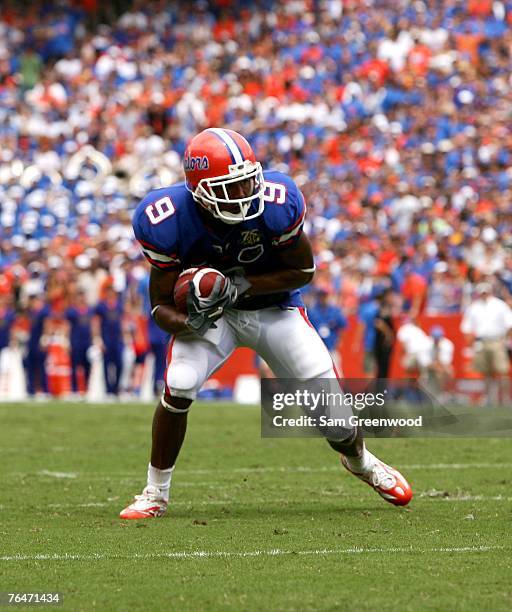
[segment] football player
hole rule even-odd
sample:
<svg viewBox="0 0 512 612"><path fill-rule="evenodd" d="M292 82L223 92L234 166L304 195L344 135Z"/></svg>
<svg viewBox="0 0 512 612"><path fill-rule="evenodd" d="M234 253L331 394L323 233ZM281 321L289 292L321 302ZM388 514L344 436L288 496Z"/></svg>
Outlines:
<svg viewBox="0 0 512 612"><path fill-rule="evenodd" d="M303 195L290 177L278 171L263 171L246 139L230 129L210 128L191 138L184 155L185 182L150 192L141 202L133 217L134 232L151 267L150 290L153 317L158 325L173 336L169 345L165 387L153 418L151 461L148 467L146 488L119 514L124 520L164 516L168 504L172 473L186 433L188 411L202 385L228 358L237 346L253 348L269 365L277 377L297 379L337 378L329 352L307 318L299 289L311 281L315 270L311 245L303 230L306 208ZM400 473L379 460L367 450L359 430L355 427L344 440L327 442L341 455L342 465L353 474L372 486L384 499L396 505L406 505L412 497L411 487ZM173 289L181 270L204 265L217 269L229 278L223 289L214 290L206 301L195 294L191 283L188 299L188 316L178 311L173 300Z"/></svg>

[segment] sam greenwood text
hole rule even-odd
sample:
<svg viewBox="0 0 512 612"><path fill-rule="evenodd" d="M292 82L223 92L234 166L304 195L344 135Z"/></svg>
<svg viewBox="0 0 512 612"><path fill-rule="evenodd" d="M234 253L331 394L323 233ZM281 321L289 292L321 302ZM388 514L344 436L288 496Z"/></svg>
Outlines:
<svg viewBox="0 0 512 612"><path fill-rule="evenodd" d="M331 418L324 415L317 417L303 415L295 418L289 418L282 415L275 415L272 420L273 427L296 427L300 428L309 427L338 427L345 428L357 426L368 427L422 427L422 415L415 418L362 418L355 415L345 418Z"/></svg>

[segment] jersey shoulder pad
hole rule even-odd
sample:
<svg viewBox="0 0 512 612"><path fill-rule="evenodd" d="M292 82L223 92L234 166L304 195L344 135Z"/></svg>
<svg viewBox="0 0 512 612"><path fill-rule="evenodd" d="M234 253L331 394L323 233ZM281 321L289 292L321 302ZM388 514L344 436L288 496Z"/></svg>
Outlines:
<svg viewBox="0 0 512 612"><path fill-rule="evenodd" d="M151 265L159 269L176 269L180 268L179 249L179 239L178 216L180 208L186 207L186 199L189 195L183 183L173 186L152 191L147 194L137 207L133 216L132 223L135 236L141 246L142 252Z"/></svg>
<svg viewBox="0 0 512 612"><path fill-rule="evenodd" d="M265 200L264 219L270 234L273 246L278 247L290 246L296 242L302 233L306 210L304 196L294 181L286 174L276 171L266 171L264 175L266 188L264 196Z"/></svg>

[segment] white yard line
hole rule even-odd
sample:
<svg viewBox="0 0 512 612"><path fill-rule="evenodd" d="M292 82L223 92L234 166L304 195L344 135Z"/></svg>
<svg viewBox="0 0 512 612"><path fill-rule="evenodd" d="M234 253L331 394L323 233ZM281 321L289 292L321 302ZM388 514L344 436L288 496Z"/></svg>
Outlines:
<svg viewBox="0 0 512 612"><path fill-rule="evenodd" d="M184 475L234 474L297 473L320 473L341 472L339 464L316 468L307 466L254 467L238 468L210 469L178 469L175 478ZM140 475L112 473L108 475L70 472L62 472L43 470L36 474L27 472L13 472L6 474L17 478L24 477L45 476L59 478L81 478L85 480L128 480L144 478L142 470ZM404 464L398 463L397 467L401 470L415 469L438 470L491 469L495 471L502 469L512 469L512 463L444 463Z"/></svg>
<svg viewBox="0 0 512 612"><path fill-rule="evenodd" d="M74 472L65 472L55 471L43 470L39 472L38 471L38 475L55 478L60 479L75 479L78 477L78 473Z"/></svg>
<svg viewBox="0 0 512 612"><path fill-rule="evenodd" d="M259 497L256 499L246 499L242 500L232 499L198 500L171 500L170 507L207 506L235 506L259 504L263 503L268 504L277 505L295 503L293 498L278 499L272 498L263 498ZM428 492L417 492L414 499L420 499L430 501L466 502L473 501L512 502L512 497L499 495L494 496L461 494L462 495L433 495ZM66 509L96 507L109 507L113 505L119 505L120 500L102 501L78 503L53 503L43 507L55 509ZM333 495L330 501L334 501L335 495ZM345 496L340 492L340 498Z"/></svg>
<svg viewBox="0 0 512 612"><path fill-rule="evenodd" d="M494 496L478 495L463 494L459 495L433 495L426 492L419 494L415 496L423 499L429 499L443 501L459 502L470 501L503 501L508 502L512 501L512 497L508 496L498 495Z"/></svg>
<svg viewBox="0 0 512 612"><path fill-rule="evenodd" d="M412 548L368 548L358 547L342 549L292 550L273 549L269 550L241 551L189 551L156 553L108 554L104 553L84 554L62 553L64 554L6 555L0 556L0 561L93 561L124 559L129 560L178 559L236 558L265 557L302 555L307 556L315 556L365 554L425 554L440 553L461 554L487 552L506 549L506 546L465 546L467 547Z"/></svg>
<svg viewBox="0 0 512 612"><path fill-rule="evenodd" d="M255 500L234 500L230 499L222 500L205 500L171 501L169 506L176 507L185 507L198 505L203 506L221 506L262 504L260 503L280 504L293 503L293 500L287 499L265 499L259 498ZM109 507L116 504L123 503L118 501L98 502L89 502L77 504L69 503L59 503L49 504L45 507L59 509L85 508L90 507Z"/></svg>

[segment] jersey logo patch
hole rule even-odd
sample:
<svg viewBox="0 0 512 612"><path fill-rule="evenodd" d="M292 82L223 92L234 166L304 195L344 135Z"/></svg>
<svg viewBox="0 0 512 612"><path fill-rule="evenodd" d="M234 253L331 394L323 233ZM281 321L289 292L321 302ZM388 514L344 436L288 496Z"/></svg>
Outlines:
<svg viewBox="0 0 512 612"><path fill-rule="evenodd" d="M259 245L244 248L239 252L238 257L238 261L241 263L250 263L255 261L264 253L264 248L262 244L257 244Z"/></svg>
<svg viewBox="0 0 512 612"><path fill-rule="evenodd" d="M193 156L195 157L186 156L184 160L184 170L205 170L209 168L209 161L207 156Z"/></svg>
<svg viewBox="0 0 512 612"><path fill-rule="evenodd" d="M241 239L242 237L241 243L244 245L255 245L261 242L261 237L259 232L256 228L251 230L246 230L241 232Z"/></svg>

